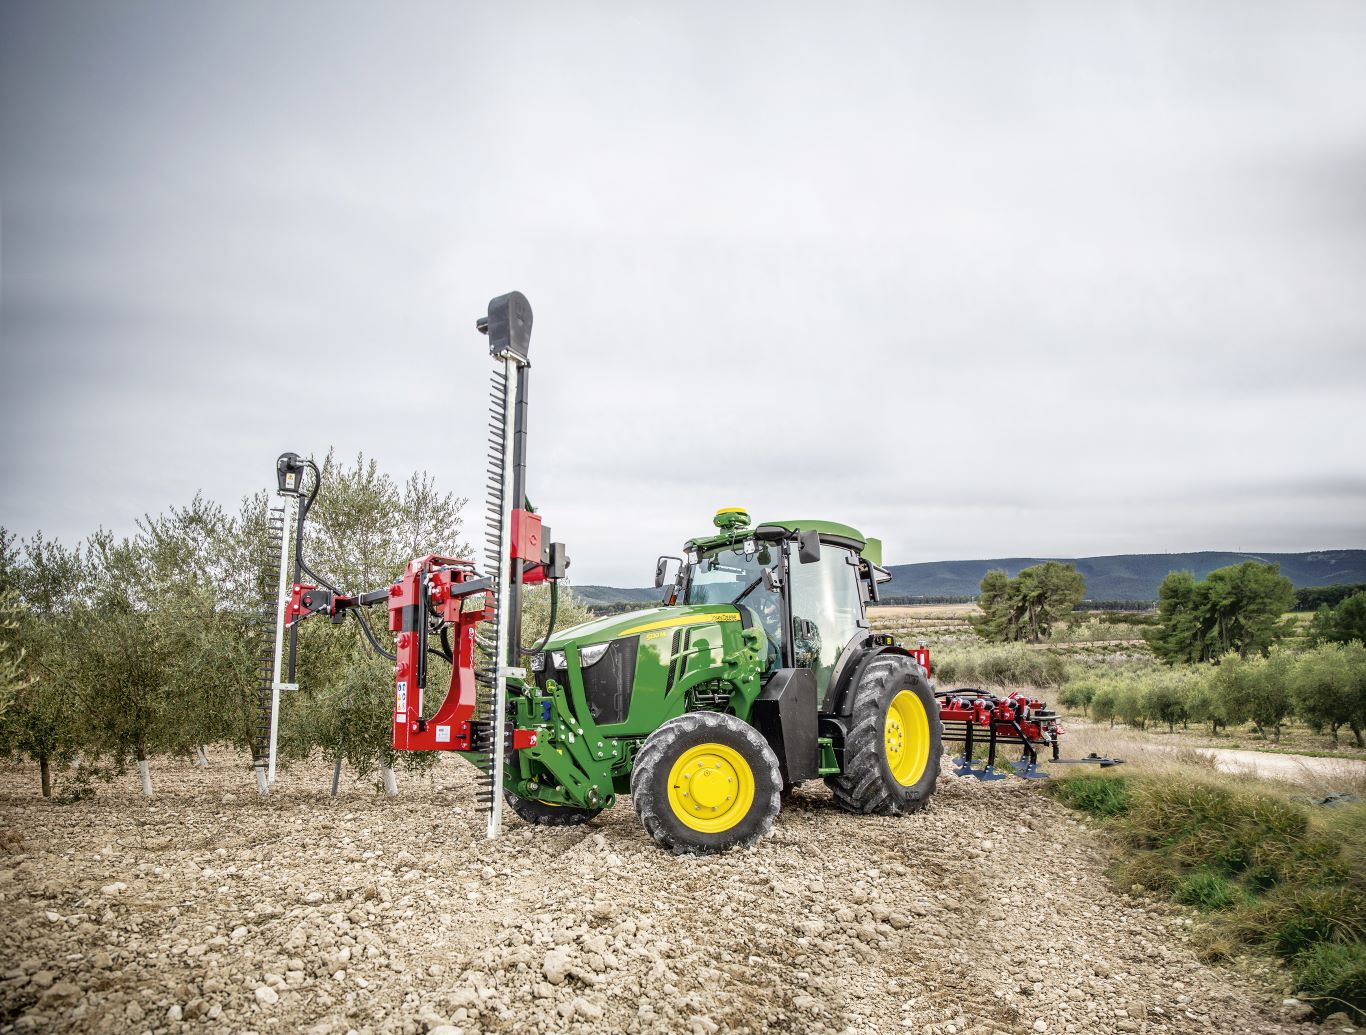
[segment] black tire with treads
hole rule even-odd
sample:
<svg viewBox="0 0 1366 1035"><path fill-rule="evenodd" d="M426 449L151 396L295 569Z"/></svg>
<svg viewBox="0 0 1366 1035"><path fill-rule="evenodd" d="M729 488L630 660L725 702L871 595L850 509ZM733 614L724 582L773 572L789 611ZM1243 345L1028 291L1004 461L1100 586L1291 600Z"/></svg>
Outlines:
<svg viewBox="0 0 1366 1035"><path fill-rule="evenodd" d="M844 745L844 771L837 775L825 777L836 803L847 811L863 814L894 815L913 813L925 808L934 792L940 765L942 730L936 701L922 670L913 659L897 654L887 654L875 658L864 671L855 693L850 729ZM930 739L928 763L919 779L907 786L901 785L892 774L887 758L884 730L888 709L893 699L904 689L913 692L927 712Z"/></svg>
<svg viewBox="0 0 1366 1035"><path fill-rule="evenodd" d="M672 719L660 726L645 741L635 759L631 779L631 799L645 830L655 842L678 855L715 853L753 844L770 831L781 806L780 797L783 783L777 757L758 731L735 716L712 712L694 712ZM712 834L688 827L674 812L669 802L668 783L673 764L690 748L710 743L722 744L736 751L748 765L754 780L754 798L747 812L733 827Z"/></svg>
<svg viewBox="0 0 1366 1035"><path fill-rule="evenodd" d="M525 799L506 791L504 795L507 803L518 816L527 822L537 825L550 826L574 826L584 824L601 813L602 809L586 809L570 806L556 806L530 799Z"/></svg>

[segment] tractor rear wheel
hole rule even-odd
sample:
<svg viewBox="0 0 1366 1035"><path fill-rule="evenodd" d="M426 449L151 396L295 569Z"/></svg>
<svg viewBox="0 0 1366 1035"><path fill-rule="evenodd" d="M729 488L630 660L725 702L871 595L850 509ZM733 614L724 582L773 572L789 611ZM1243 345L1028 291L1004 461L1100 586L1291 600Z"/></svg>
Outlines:
<svg viewBox="0 0 1366 1035"><path fill-rule="evenodd" d="M844 745L844 769L840 774L826 778L837 804L848 811L867 814L896 815L923 810L934 791L939 771L942 731L937 702L919 666L911 659L897 654L878 656L867 666L855 691L851 726Z"/></svg>
<svg viewBox="0 0 1366 1035"><path fill-rule="evenodd" d="M693 712L665 722L646 739L636 758L631 781L632 801L646 832L659 844L677 854L709 854L751 844L770 831L779 808L783 783L776 755L755 728L733 716L710 712Z"/></svg>
<svg viewBox="0 0 1366 1035"><path fill-rule="evenodd" d="M571 806L561 806L532 799L526 799L505 791L505 801L519 817L529 823L548 826L572 826L584 824L598 815L602 809L587 809Z"/></svg>

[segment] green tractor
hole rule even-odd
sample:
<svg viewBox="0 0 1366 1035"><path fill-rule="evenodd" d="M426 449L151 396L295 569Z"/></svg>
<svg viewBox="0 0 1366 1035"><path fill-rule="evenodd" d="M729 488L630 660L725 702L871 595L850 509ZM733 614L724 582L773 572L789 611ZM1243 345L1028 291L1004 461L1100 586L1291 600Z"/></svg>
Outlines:
<svg viewBox="0 0 1366 1035"><path fill-rule="evenodd" d="M349 594L309 566L303 553L305 519L318 494L322 474L313 462L287 452L276 461L279 506L269 512L266 571L278 594L262 604L261 628L274 627L274 646L262 643L255 756L258 790L268 794L274 777L279 694L295 689L298 625L311 615L327 615L335 625L354 617L372 648L394 663L393 750L455 751L482 769L490 838L499 835L504 802L532 824L583 824L628 792L649 836L676 852L709 853L751 843L770 829L786 790L822 777L842 807L857 813L898 814L922 809L936 788L942 735L940 712L928 680L928 652L913 653L870 631L865 609L889 575L881 566L881 544L845 525L823 521L752 522L741 508L722 509L715 517L716 532L685 543L685 558L660 558L655 574L662 605L550 633L534 651L522 647L521 595L524 585L550 584L552 608L569 563L564 544L554 542L526 497L527 408L531 311L525 297L515 292L493 300L479 324L496 362L490 397L486 548L484 562L432 554L411 561L398 582ZM436 708L426 694L432 655L449 664L450 685ZM390 641L373 630L365 612L383 607L387 612Z"/></svg>
<svg viewBox="0 0 1366 1035"><path fill-rule="evenodd" d="M828 521L751 522L744 510L730 507L715 515L716 533L686 542L683 559L660 557L654 582L663 592L663 606L598 619L554 633L528 662L527 680L508 700L517 729L537 729L536 745L513 752L505 764L503 783L510 808L528 822L547 825L583 824L628 792L644 827L655 841L677 853L710 853L752 843L769 831L787 792L805 781L824 778L838 804L850 812L887 815L913 812L925 807L936 786L941 744L939 710L924 667L913 653L870 631L866 608L889 575L881 566L881 545L848 526Z"/></svg>

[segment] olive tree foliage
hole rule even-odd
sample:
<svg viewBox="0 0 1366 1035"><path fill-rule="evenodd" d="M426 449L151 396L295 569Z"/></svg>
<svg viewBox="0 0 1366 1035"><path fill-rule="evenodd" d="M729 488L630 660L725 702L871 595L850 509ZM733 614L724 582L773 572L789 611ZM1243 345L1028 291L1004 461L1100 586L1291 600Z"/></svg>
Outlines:
<svg viewBox="0 0 1366 1035"><path fill-rule="evenodd" d="M242 742L243 693L251 678L251 655L246 643L246 615L236 596L251 576L239 567L235 520L220 506L198 495L185 507L172 507L160 515L143 517L134 536L120 540L102 532L91 538L87 550L91 589L73 611L87 633L73 659L71 676L89 732L88 750L121 765L137 762L145 794L153 793L149 759L160 752L188 753L201 745L222 740Z"/></svg>
<svg viewBox="0 0 1366 1035"><path fill-rule="evenodd" d="M1224 711L1234 725L1249 721L1264 738L1269 730L1278 743L1282 726L1292 711L1291 678L1295 663L1294 655L1278 650L1267 657L1254 656L1246 658L1232 652L1224 656L1212 677L1212 685L1221 697Z"/></svg>
<svg viewBox="0 0 1366 1035"><path fill-rule="evenodd" d="M3 722L17 694L29 685L24 664L24 649L18 644L16 635L22 611L16 591L8 589L0 592L0 722Z"/></svg>
<svg viewBox="0 0 1366 1035"><path fill-rule="evenodd" d="M1037 643L1048 637L1054 624L1062 617L1070 613L1085 595L1085 580L1072 564L1050 561L1024 569L1013 580L1002 569L987 572L980 585L979 607L982 613L971 622L982 639L998 642L1013 642L1022 640Z"/></svg>
<svg viewBox="0 0 1366 1035"><path fill-rule="evenodd" d="M1177 724L1185 725L1189 718L1189 691L1186 677L1167 672L1155 673L1145 695L1143 704L1146 716L1154 721L1166 724L1170 733L1174 731Z"/></svg>
<svg viewBox="0 0 1366 1035"><path fill-rule="evenodd" d="M0 590L5 602L1 636L5 674L5 705L0 715L0 752L9 757L26 758L38 765L42 795L51 796L53 767L71 760L80 748L86 728L80 718L77 695L71 681L72 661L85 634L71 613L88 585L88 569L80 550L68 549L38 534L21 544L8 532L0 528Z"/></svg>
<svg viewBox="0 0 1366 1035"><path fill-rule="evenodd" d="M1221 727L1226 729L1231 724L1225 701L1214 681L1215 669L1211 666L1192 666L1183 670L1189 674L1185 686L1187 719L1198 724L1209 724L1211 735L1217 735Z"/></svg>
<svg viewBox="0 0 1366 1035"><path fill-rule="evenodd" d="M1362 731L1366 724L1366 649L1361 642L1355 641L1349 644L1323 643L1302 654L1294 668L1292 689L1296 711L1300 717L1318 729L1328 728L1336 744L1342 727L1347 726L1352 732L1358 747L1366 747Z"/></svg>
<svg viewBox="0 0 1366 1035"><path fill-rule="evenodd" d="M1243 657L1266 653L1290 628L1282 616L1294 605L1293 583L1279 573L1279 565L1250 561L1212 571L1204 581L1197 581L1191 572L1170 572L1159 587L1159 626L1148 639L1157 656L1170 663L1212 661L1234 652Z"/></svg>

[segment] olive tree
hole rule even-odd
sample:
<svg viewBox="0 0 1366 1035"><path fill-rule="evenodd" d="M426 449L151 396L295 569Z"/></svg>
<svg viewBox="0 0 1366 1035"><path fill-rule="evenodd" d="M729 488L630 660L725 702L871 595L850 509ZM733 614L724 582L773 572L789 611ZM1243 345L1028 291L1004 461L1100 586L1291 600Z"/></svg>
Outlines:
<svg viewBox="0 0 1366 1035"><path fill-rule="evenodd" d="M88 569L79 549L69 549L38 534L22 543L0 528L0 591L5 601L0 657L4 659L6 702L0 717L0 750L7 756L28 758L38 766L42 795L51 796L53 766L72 760L80 748L86 727L79 713L78 700L70 679L72 656L84 641L85 632L71 616L88 583Z"/></svg>
<svg viewBox="0 0 1366 1035"><path fill-rule="evenodd" d="M1348 644L1324 643L1302 654L1293 670L1293 696L1297 712L1306 721L1318 728L1328 728L1336 745L1340 729L1345 726L1351 729L1358 747L1366 747L1363 737L1363 727L1366 723L1366 649L1359 641Z"/></svg>

